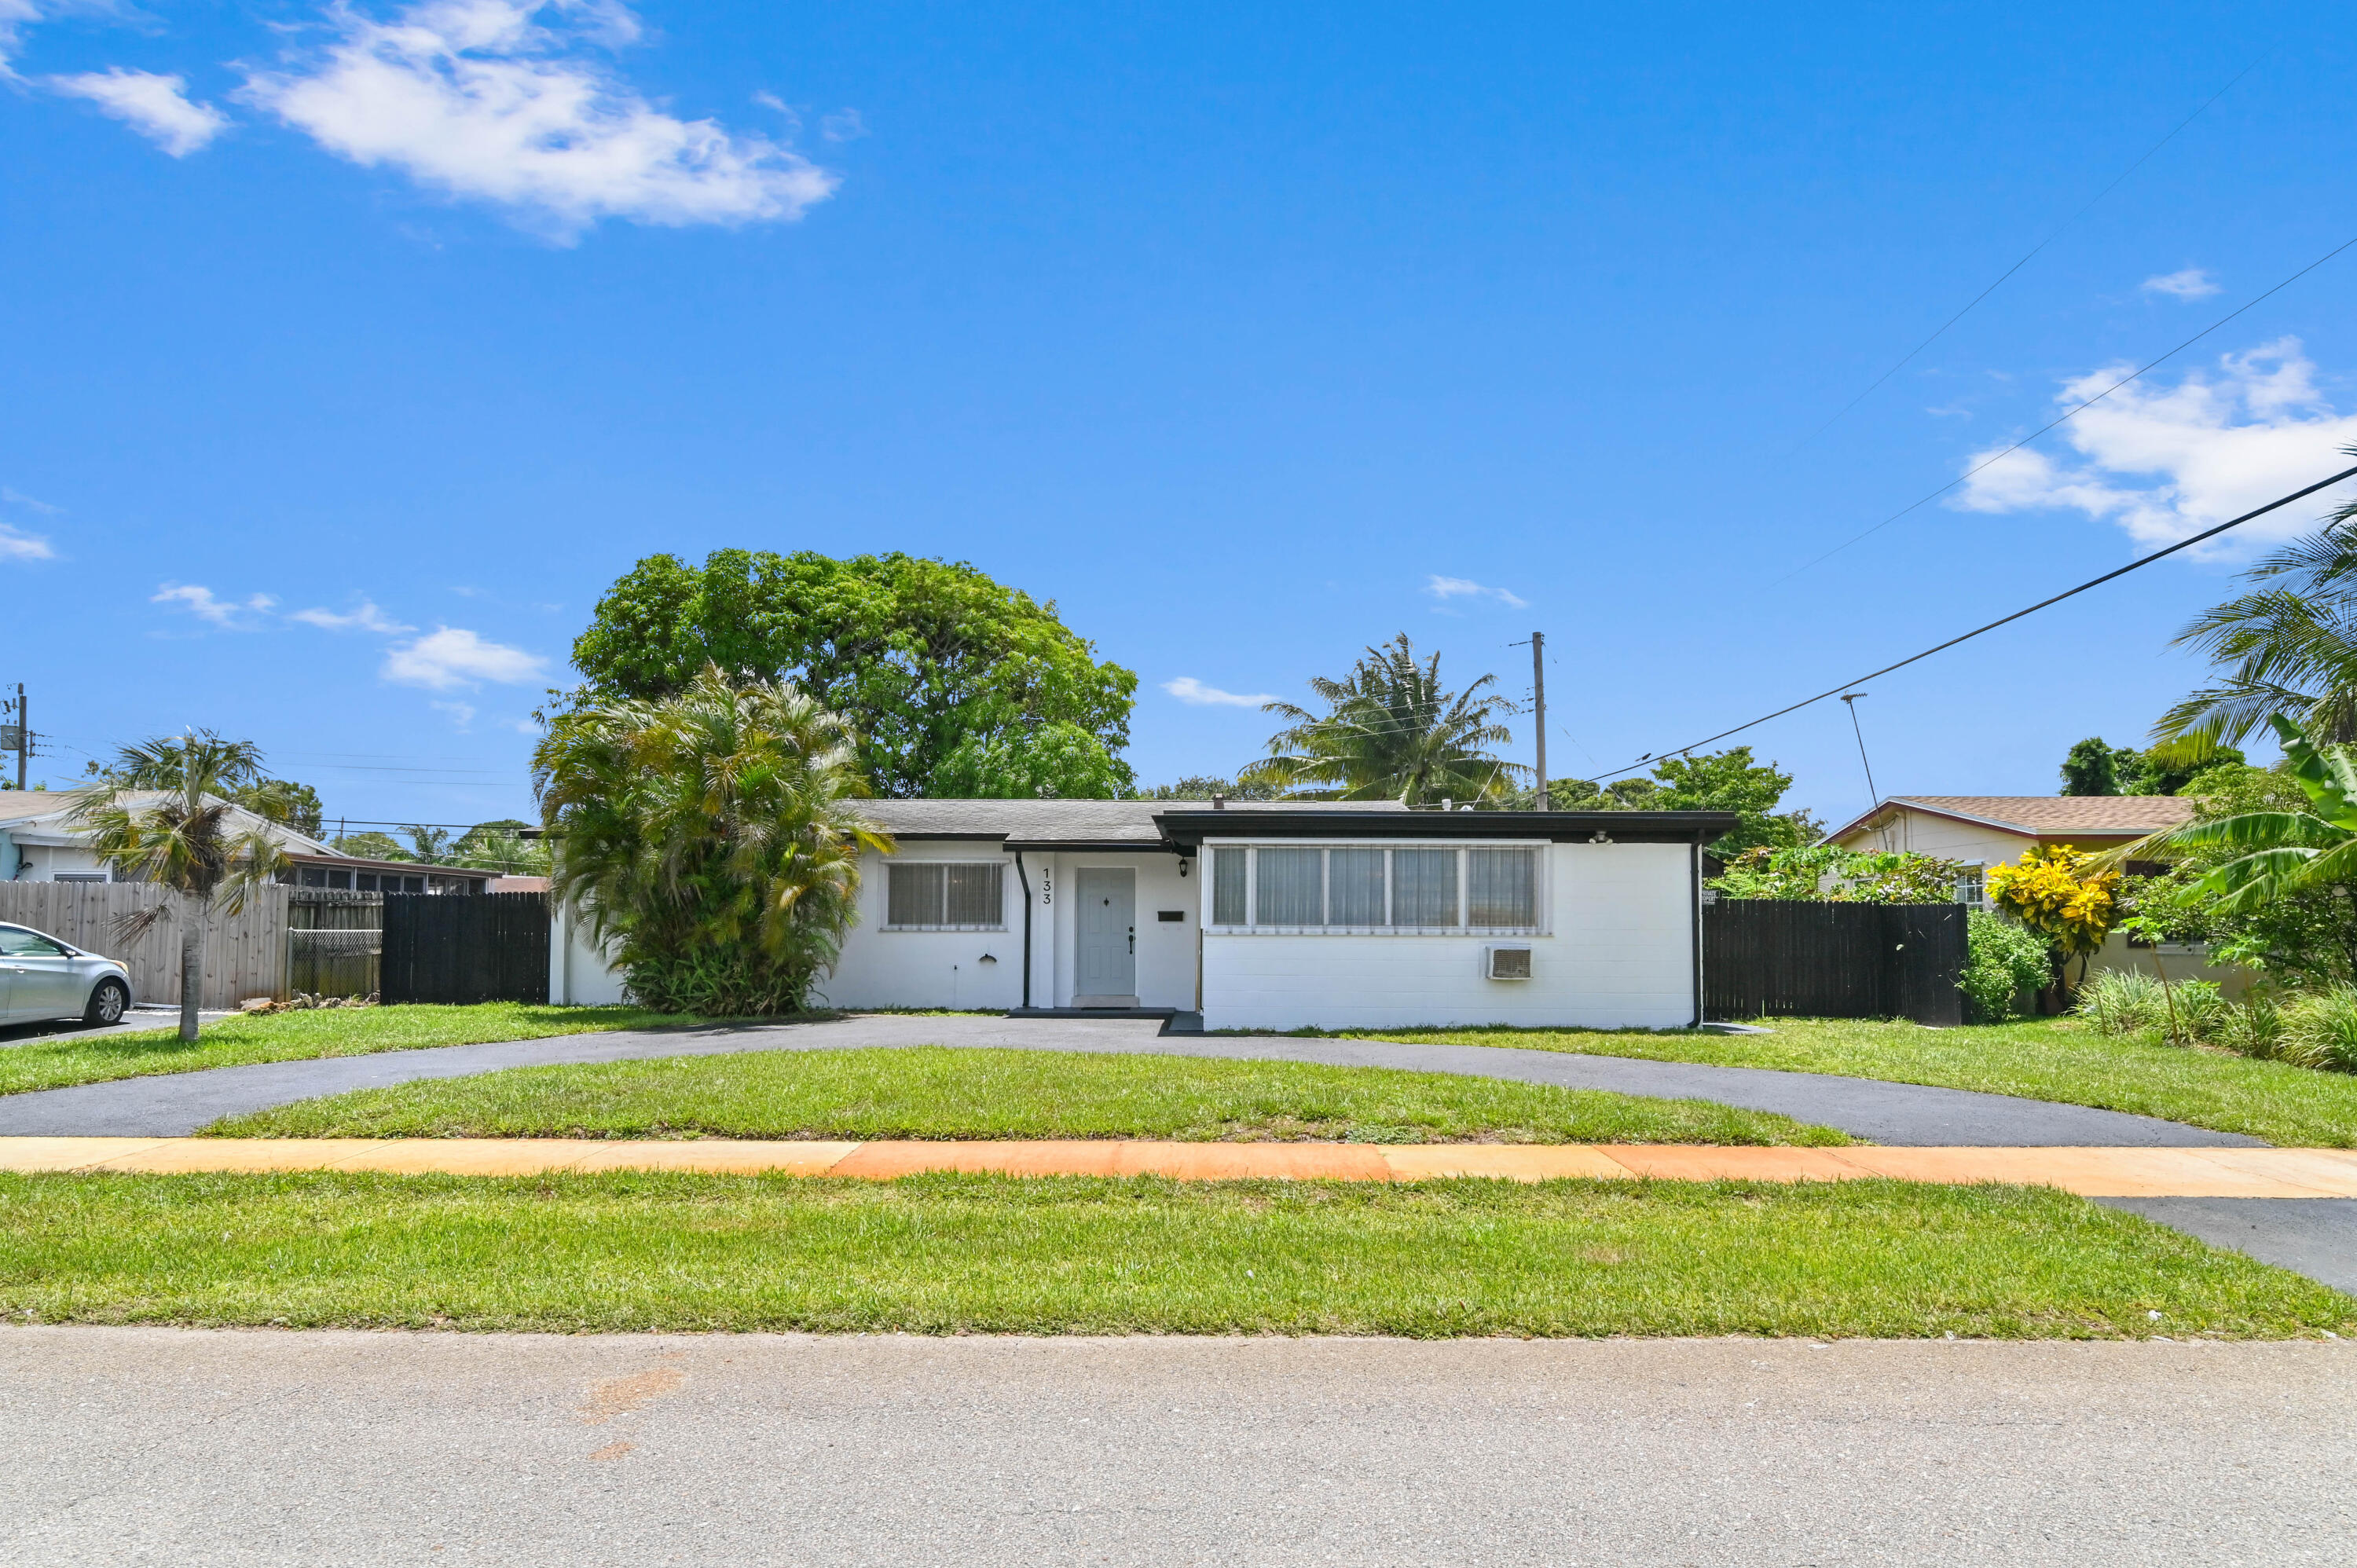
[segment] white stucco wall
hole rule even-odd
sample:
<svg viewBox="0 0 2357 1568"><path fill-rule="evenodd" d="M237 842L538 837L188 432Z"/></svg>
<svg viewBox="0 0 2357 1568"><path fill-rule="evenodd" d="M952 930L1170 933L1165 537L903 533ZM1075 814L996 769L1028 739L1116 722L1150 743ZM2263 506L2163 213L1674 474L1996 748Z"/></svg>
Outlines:
<svg viewBox="0 0 2357 1568"><path fill-rule="evenodd" d="M893 931L884 929L888 909L888 857L868 851L863 857L857 922L846 931L834 973L822 977L813 987L813 1004L842 1008L929 1007L1001 1010L1017 1005L1020 994L1021 896L1011 858L994 842L916 842L906 843L894 859L906 863L991 861L1004 863L1002 929L955 931Z"/></svg>
<svg viewBox="0 0 2357 1568"><path fill-rule="evenodd" d="M0 833L0 879L36 882L54 881L59 875L109 875L104 863L88 850L77 845L48 845L38 843L19 843Z"/></svg>
<svg viewBox="0 0 2357 1568"><path fill-rule="evenodd" d="M1200 902L1191 864L1172 854L1064 854L1055 855L1054 903L1039 911L1053 915L1055 963L1049 993L1053 1001L1043 1000L1035 982L1035 1005L1070 1006L1076 991L1079 950L1078 891L1080 871L1094 868L1129 869L1135 875L1137 936L1136 979L1139 1005L1192 1010L1195 1006L1196 946ZM1179 910L1182 919L1166 923L1157 918L1160 910Z"/></svg>
<svg viewBox="0 0 2357 1568"><path fill-rule="evenodd" d="M1204 934L1204 1022L1207 1028L1387 1027L1496 1025L1678 1028L1695 1022L1692 852L1684 844L1550 845L1547 874L1548 933L1537 936ZM1533 949L1533 979L1492 982L1482 973L1481 949L1493 942L1526 943Z"/></svg>
<svg viewBox="0 0 2357 1568"><path fill-rule="evenodd" d="M551 931L550 1002L558 1005L614 1005L623 1003L625 975L591 940L587 929L575 923L561 906L552 909Z"/></svg>

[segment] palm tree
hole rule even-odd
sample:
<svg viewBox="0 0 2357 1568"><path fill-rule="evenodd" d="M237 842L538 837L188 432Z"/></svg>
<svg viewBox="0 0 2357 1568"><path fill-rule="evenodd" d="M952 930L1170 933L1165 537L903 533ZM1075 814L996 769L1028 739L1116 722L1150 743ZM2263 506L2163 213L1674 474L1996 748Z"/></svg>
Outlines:
<svg viewBox="0 0 2357 1568"><path fill-rule="evenodd" d="M556 720L533 754L534 780L549 836L557 845L551 893L602 942L616 942L634 995L653 1008L725 1015L773 1015L802 1007L812 981L835 961L842 933L855 916L862 851L890 852L893 841L859 816L855 800L866 792L853 741L842 721L791 684L730 678L710 664L683 693L658 700L626 699L575 710Z"/></svg>
<svg viewBox="0 0 2357 1568"><path fill-rule="evenodd" d="M2152 731L2155 741L2193 761L2206 750L2238 743L2262 728L2275 714L2296 714L2302 733L2320 746L2357 742L2357 501L2336 510L2321 530L2256 563L2244 576L2257 586L2205 612L2173 639L2177 645L2198 647L2226 670L2214 684L2190 695L2167 712Z"/></svg>
<svg viewBox="0 0 2357 1568"><path fill-rule="evenodd" d="M161 886L176 897L118 920L118 933L132 940L176 915L181 925L181 1041L196 1041L202 978L202 942L214 911L236 915L254 888L274 882L288 865L279 839L263 827L242 827L242 811L225 798L263 779L260 752L251 742L223 740L212 731L199 732L124 746L102 785L77 806L72 817L91 832L91 849L131 879Z"/></svg>
<svg viewBox="0 0 2357 1568"><path fill-rule="evenodd" d="M2165 831L2105 854L2106 862L2164 857L2191 850L2218 850L2233 854L2186 890L2184 897L2211 897L2222 915L2243 913L2288 895L2319 889L2357 889L2357 769L2344 750L2319 748L2290 718L2279 714L2268 716L2281 741L2289 773L2309 802L2308 811L2249 811ZM2357 952L2342 955L2357 973Z"/></svg>
<svg viewBox="0 0 2357 1568"><path fill-rule="evenodd" d="M1244 769L1239 779L1274 784L1306 798L1352 800L1395 799L1412 807L1441 800L1496 802L1510 794L1508 776L1527 770L1497 758L1488 747L1511 741L1511 732L1495 721L1509 708L1502 696L1480 695L1496 679L1485 674L1459 693L1448 693L1439 679L1437 653L1419 665L1408 637L1404 632L1380 648L1370 647L1345 681L1313 677L1308 685L1330 708L1322 715L1282 701L1268 703L1264 710L1291 722L1269 742L1270 757Z"/></svg>

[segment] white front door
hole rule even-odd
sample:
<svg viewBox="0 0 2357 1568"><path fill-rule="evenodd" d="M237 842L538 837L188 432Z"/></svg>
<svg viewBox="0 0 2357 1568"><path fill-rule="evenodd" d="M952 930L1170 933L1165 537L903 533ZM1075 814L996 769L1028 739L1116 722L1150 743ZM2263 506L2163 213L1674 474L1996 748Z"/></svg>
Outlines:
<svg viewBox="0 0 2357 1568"><path fill-rule="evenodd" d="M1076 1004L1087 1004L1092 1000L1134 1005L1135 992L1135 894L1134 871L1126 869L1082 869L1077 872L1076 891L1079 906Z"/></svg>

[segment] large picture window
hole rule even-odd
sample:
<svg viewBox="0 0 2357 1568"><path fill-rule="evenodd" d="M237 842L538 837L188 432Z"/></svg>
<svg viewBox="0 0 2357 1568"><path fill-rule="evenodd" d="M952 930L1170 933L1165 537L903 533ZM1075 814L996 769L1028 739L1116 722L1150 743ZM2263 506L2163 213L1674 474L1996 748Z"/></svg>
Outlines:
<svg viewBox="0 0 2357 1568"><path fill-rule="evenodd" d="M1286 845L1212 847L1208 859L1212 880L1211 925L1232 930L1450 932L1535 932L1541 929L1540 848L1534 845L1384 846L1361 844L1322 847Z"/></svg>
<svg viewBox="0 0 2357 1568"><path fill-rule="evenodd" d="M952 930L1005 929L1004 864L995 862L903 863L888 863L887 929Z"/></svg>

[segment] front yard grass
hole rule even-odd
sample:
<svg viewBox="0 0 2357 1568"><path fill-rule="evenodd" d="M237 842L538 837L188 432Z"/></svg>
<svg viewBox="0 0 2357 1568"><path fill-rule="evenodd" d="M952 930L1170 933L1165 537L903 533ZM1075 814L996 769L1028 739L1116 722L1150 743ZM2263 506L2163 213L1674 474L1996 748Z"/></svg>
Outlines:
<svg viewBox="0 0 2357 1568"><path fill-rule="evenodd" d="M1153 1138L1176 1140L1839 1144L1854 1141L1835 1130L1700 1101L1668 1100L1436 1074L1291 1063L929 1047L760 1053L512 1069L460 1079L421 1081L303 1101L226 1121L207 1131L237 1137L495 1137L542 1136L909 1139Z"/></svg>
<svg viewBox="0 0 2357 1568"><path fill-rule="evenodd" d="M323 1009L227 1017L203 1026L197 1042L185 1046L171 1029L94 1037L69 1036L38 1037L0 1049L0 1094L236 1065L701 1023L705 1020L630 1007L569 1007L497 1002L473 1006L406 1005Z"/></svg>
<svg viewBox="0 0 2357 1568"><path fill-rule="evenodd" d="M17 1321L519 1330L1493 1335L1980 1336L2035 1338L2357 1335L2357 1299L2132 1217L2049 1190L1856 1181L1789 1187L1670 1183L1217 1184L931 1175L888 1183L623 1173L520 1180L312 1173L257 1176L0 1175L0 1313Z"/></svg>
<svg viewBox="0 0 2357 1568"><path fill-rule="evenodd" d="M2102 1036L2061 1019L1937 1029L1901 1021L1761 1019L1774 1033L1763 1035L1527 1030L1508 1028L1337 1031L1352 1037L1407 1042L1445 1042L1825 1073L1986 1091L2145 1114L2289 1146L2357 1147L2357 1075L2325 1072L2198 1048L2172 1047Z"/></svg>

